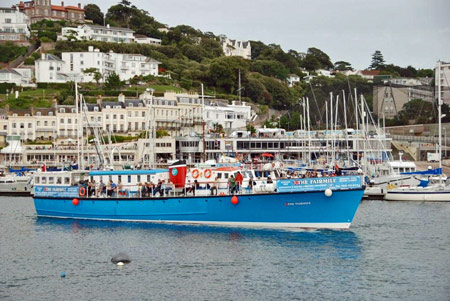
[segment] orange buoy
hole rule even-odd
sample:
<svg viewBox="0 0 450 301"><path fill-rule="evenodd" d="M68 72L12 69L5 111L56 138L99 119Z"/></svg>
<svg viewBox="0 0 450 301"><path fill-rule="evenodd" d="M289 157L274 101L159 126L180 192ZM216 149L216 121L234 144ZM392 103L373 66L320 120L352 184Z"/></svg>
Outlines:
<svg viewBox="0 0 450 301"><path fill-rule="evenodd" d="M76 198L75 197L72 201L72 203L75 207L76 206L79 204L79 200Z"/></svg>
<svg viewBox="0 0 450 301"><path fill-rule="evenodd" d="M237 196L234 196L231 198L231 203L234 205L236 205L240 202L239 201Z"/></svg>

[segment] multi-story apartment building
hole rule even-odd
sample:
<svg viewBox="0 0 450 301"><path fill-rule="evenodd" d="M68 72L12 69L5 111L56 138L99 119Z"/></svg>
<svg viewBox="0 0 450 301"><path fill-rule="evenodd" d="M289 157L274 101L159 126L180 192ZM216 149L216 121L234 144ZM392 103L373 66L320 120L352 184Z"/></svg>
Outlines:
<svg viewBox="0 0 450 301"><path fill-rule="evenodd" d="M424 101L432 102L434 98L434 94L432 88L428 86L375 86L373 92L373 104L374 114L381 118L385 118L392 119L401 111L406 103L414 99L421 99Z"/></svg>
<svg viewBox="0 0 450 301"><path fill-rule="evenodd" d="M216 101L207 101L208 105L205 105L205 121L209 129L213 129L215 124L219 124L222 125L223 129L229 131L239 129L245 129L247 124L252 118L253 115L251 107L244 102L240 104L234 100L231 105Z"/></svg>
<svg viewBox="0 0 450 301"><path fill-rule="evenodd" d="M251 59L251 46L250 41L233 40L229 39L226 37L222 36L221 38L221 42L223 50L225 56L240 56L246 59Z"/></svg>
<svg viewBox="0 0 450 301"><path fill-rule="evenodd" d="M441 69L440 75L439 77L437 73L438 71L438 64L435 68L435 80L436 78L435 84L436 98L438 95L438 84L439 84L437 79L440 77L441 91L441 98L443 102L449 105L450 105L450 63L441 62L440 71Z"/></svg>
<svg viewBox="0 0 450 301"><path fill-rule="evenodd" d="M40 59L35 61L35 74L37 83L43 82L60 83L64 83L73 79L63 73L64 65L64 61L54 55L50 54L42 54Z"/></svg>
<svg viewBox="0 0 450 301"><path fill-rule="evenodd" d="M86 70L90 70L94 69L101 74L100 82L103 82L110 74L114 73L118 74L121 80L127 80L137 76L145 76L149 75L158 76L158 66L160 62L139 54L122 54L110 52L108 53L103 53L91 46L87 52L62 52L62 60L52 55L43 55L42 59L35 62L36 78L36 82L63 82L76 79L80 82L91 82L95 81L95 77L94 72L87 73ZM53 65L54 69L50 69ZM53 71L53 73L47 71Z"/></svg>
<svg viewBox="0 0 450 301"><path fill-rule="evenodd" d="M16 43L23 44L27 44L30 36L30 32L29 28L30 20L26 15L15 8L0 8L0 41L10 41Z"/></svg>
<svg viewBox="0 0 450 301"><path fill-rule="evenodd" d="M59 20L64 20L76 23L84 23L84 10L79 2L77 6L65 6L63 0L60 6L51 4L51 0L35 0L33 1L21 1L16 6L19 10L27 15L30 19L31 23L35 23L41 20L46 19L58 21Z"/></svg>
<svg viewBox="0 0 450 301"><path fill-rule="evenodd" d="M63 27L61 34L57 39L65 40L69 39L84 40L89 41L89 40L106 42L115 43L132 43L135 41L134 32L133 30L126 28L116 27L112 27L108 24L107 26L94 25L90 24L84 24L77 27Z"/></svg>

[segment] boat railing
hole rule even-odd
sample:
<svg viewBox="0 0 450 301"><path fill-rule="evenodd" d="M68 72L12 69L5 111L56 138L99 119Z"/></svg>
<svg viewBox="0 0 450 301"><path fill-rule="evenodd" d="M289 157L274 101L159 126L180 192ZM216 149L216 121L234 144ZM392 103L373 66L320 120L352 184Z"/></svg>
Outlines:
<svg viewBox="0 0 450 301"><path fill-rule="evenodd" d="M120 198L131 198L129 197L147 198L169 196L169 197L178 196L196 196L196 193L202 196L229 195L270 193L276 192L276 182L265 179L252 179L252 183L249 181L244 182L244 185L236 185L231 188L228 181L212 181L186 183L185 187L176 189L174 183L165 183L160 185L130 184L114 184L110 185L97 183L79 184L80 197L96 197L103 198L107 197Z"/></svg>

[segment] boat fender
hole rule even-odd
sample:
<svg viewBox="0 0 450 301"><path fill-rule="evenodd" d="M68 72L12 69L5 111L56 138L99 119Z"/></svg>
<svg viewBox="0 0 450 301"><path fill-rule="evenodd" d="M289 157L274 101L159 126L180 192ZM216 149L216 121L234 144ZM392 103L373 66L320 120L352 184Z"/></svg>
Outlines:
<svg viewBox="0 0 450 301"><path fill-rule="evenodd" d="M79 196L84 197L86 194L86 189L84 187L80 187L79 190Z"/></svg>
<svg viewBox="0 0 450 301"><path fill-rule="evenodd" d="M326 195L324 196L331 197L333 193L331 189L329 188L327 188L324 193Z"/></svg>
<svg viewBox="0 0 450 301"><path fill-rule="evenodd" d="M239 201L237 196L234 196L231 198L231 203L234 205L236 205L240 202Z"/></svg>
<svg viewBox="0 0 450 301"><path fill-rule="evenodd" d="M204 172L204 177L208 179L211 177L212 173L211 169L206 169Z"/></svg>
<svg viewBox="0 0 450 301"><path fill-rule="evenodd" d="M79 205L79 200L76 198L75 197L72 201L72 204L75 206Z"/></svg>
<svg viewBox="0 0 450 301"><path fill-rule="evenodd" d="M195 180L196 179L199 177L199 170L198 169L194 169L192 172L192 176Z"/></svg>

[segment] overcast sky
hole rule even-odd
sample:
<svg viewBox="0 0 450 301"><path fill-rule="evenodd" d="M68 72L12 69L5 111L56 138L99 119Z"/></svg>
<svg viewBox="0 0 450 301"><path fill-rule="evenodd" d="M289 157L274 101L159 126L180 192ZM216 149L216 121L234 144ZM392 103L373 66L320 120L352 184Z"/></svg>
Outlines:
<svg viewBox="0 0 450 301"><path fill-rule="evenodd" d="M411 65L417 68L432 68L438 59L450 62L450 0L444 0L311 0L205 0L131 0L132 4L149 12L157 20L170 26L185 24L204 31L213 31L216 35L223 34L233 39L250 40L260 40L267 44L272 43L279 44L285 50L294 49L303 53L310 47L316 47L327 53L333 62L344 60L350 62L354 67L359 69L368 67L375 49L381 51L386 62L405 67ZM66 5L97 3L104 13L112 5L117 4L119 0L88 1L65 0ZM15 3L19 1L3 0L2 2ZM53 5L61 1L52 1Z"/></svg>

